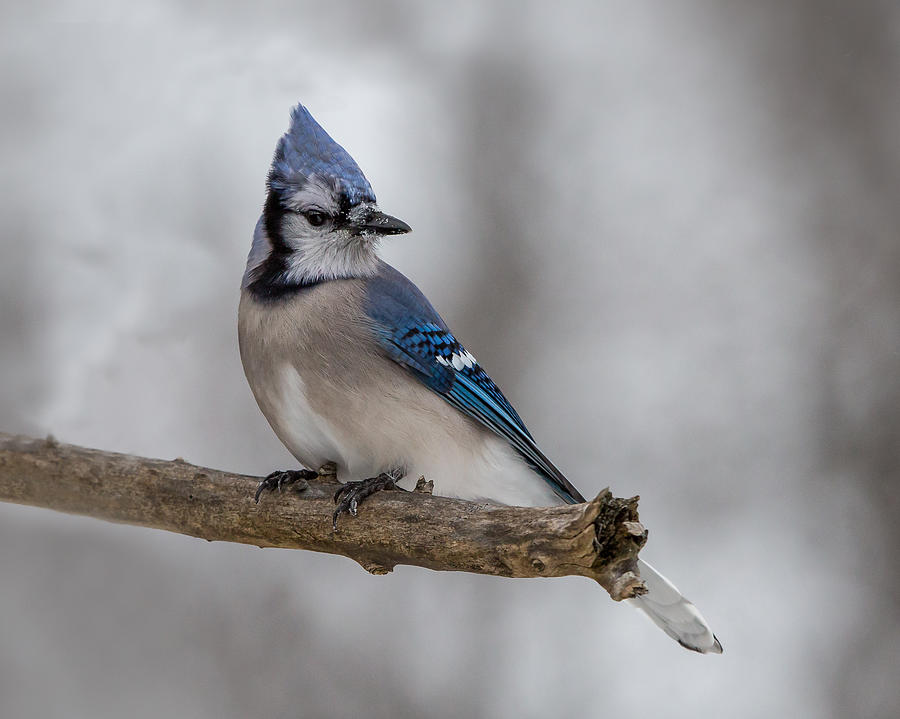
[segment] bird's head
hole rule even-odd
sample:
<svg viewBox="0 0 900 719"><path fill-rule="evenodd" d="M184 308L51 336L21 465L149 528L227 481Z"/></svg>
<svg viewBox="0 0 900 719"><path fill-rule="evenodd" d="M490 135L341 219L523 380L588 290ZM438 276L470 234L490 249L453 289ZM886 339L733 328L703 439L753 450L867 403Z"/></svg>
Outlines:
<svg viewBox="0 0 900 719"><path fill-rule="evenodd" d="M377 242L381 236L410 232L410 228L406 223L379 210L371 186L352 157L326 133L301 104L292 110L290 129L279 139L267 182L267 197L262 216L257 226L244 280L244 286L261 285L298 286L334 279L367 276L375 273Z"/></svg>

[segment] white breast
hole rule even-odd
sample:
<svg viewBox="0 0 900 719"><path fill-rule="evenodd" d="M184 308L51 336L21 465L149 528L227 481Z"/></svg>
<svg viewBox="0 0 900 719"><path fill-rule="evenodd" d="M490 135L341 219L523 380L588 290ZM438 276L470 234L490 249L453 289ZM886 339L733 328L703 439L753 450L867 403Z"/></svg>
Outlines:
<svg viewBox="0 0 900 719"><path fill-rule="evenodd" d="M284 364L275 369L271 382L263 383L264 401L257 397L261 408L279 438L296 458L306 467L317 469L327 462L338 462L342 460L341 444L334 435L328 422L310 406L303 380L298 371L291 364Z"/></svg>

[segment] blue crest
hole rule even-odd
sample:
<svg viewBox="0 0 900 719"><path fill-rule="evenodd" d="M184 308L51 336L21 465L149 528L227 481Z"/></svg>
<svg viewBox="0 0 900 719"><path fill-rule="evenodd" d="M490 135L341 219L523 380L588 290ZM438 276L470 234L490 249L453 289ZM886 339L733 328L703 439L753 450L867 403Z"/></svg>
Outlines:
<svg viewBox="0 0 900 719"><path fill-rule="evenodd" d="M282 196L300 190L313 175L332 180L340 187L352 206L362 202L375 202L374 192L358 165L344 148L337 144L315 120L302 104L298 104L291 112L291 126L278 142L269 178L269 186Z"/></svg>

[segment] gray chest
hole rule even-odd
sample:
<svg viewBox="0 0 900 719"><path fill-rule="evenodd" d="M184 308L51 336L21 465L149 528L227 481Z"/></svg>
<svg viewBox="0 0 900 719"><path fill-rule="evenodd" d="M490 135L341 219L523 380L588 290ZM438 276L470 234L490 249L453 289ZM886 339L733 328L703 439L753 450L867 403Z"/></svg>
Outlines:
<svg viewBox="0 0 900 719"><path fill-rule="evenodd" d="M382 354L360 313L361 287L350 282L325 284L277 304L261 304L246 291L242 296L239 318L239 336L242 360L248 381L261 409L283 443L306 466L315 467L327 461L335 461L354 477L408 465L421 447L471 441L478 432L468 420Z"/></svg>

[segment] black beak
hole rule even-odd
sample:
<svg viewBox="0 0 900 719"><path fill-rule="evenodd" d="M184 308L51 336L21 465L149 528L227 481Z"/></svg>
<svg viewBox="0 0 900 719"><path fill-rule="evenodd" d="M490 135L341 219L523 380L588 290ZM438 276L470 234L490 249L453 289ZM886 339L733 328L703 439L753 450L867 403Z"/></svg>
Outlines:
<svg viewBox="0 0 900 719"><path fill-rule="evenodd" d="M358 227L360 233L368 233L382 235L392 235L408 233L412 229L409 225L395 217L386 214L379 211L375 211L368 215L364 221Z"/></svg>

